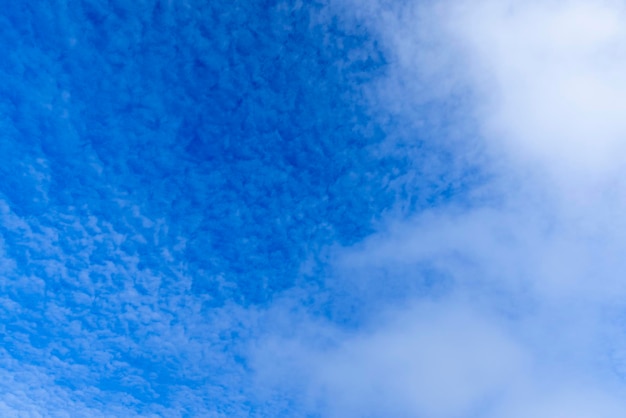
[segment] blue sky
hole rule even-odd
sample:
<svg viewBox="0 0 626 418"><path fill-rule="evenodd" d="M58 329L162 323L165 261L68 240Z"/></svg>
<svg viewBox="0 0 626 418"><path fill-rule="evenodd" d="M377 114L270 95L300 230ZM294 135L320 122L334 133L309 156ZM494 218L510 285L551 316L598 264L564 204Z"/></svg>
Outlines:
<svg viewBox="0 0 626 418"><path fill-rule="evenodd" d="M0 42L5 52L0 68L0 174L0 415L20 417L236 417L621 418L626 414L625 279L624 197L626 58L625 8L620 0L507 1L352 1L58 0L9 4L0 10Z"/></svg>

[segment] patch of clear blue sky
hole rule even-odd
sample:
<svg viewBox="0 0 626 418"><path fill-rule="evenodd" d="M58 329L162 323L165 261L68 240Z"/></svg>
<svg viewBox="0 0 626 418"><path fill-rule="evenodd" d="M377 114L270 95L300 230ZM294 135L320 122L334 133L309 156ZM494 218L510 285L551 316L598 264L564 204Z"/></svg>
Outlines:
<svg viewBox="0 0 626 418"><path fill-rule="evenodd" d="M374 222L400 198L409 200L410 211L418 206L409 191L389 188L390 181L414 164L401 151L381 157L370 152L385 138L385 128L371 113L361 88L385 72L385 57L363 28L344 26L334 20L315 25L310 19L325 5L316 2L115 0L53 1L7 2L0 11L0 45L5 53L0 63L0 178L2 257L2 367L14 374L31 367L42 369L53 387L59 387L93 416L116 404L140 414L156 413L168 416L204 416L211 410L235 417L255 413L251 402L234 399L245 379L245 364L236 357L236 342L248 332L245 324L228 325L229 318L215 319L211 311L234 305L262 305L296 283L302 262L330 243L353 244L371 233ZM189 347L164 347L180 324ZM207 317L219 322L214 335L205 335ZM437 200L438 192L426 188L420 202Z"/></svg>

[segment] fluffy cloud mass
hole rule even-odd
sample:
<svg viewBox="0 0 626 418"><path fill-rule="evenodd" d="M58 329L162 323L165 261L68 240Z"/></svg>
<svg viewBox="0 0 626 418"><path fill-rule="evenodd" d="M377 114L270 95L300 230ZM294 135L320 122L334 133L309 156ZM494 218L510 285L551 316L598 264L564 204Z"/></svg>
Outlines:
<svg viewBox="0 0 626 418"><path fill-rule="evenodd" d="M390 111L418 127L426 106L434 106L441 112L455 108L445 119L457 129L431 130L427 140L453 155L449 167L467 167L477 161L490 178L468 195L412 216L389 215L377 233L355 246L336 250L333 263L336 282L331 286L336 305L350 304L353 316L363 321L357 330L330 323L332 345L317 348L307 335L278 338L293 345L288 355L278 362L278 369L307 364L307 404L329 416L486 417L618 417L626 415L624 375L625 250L623 169L626 158L626 126L624 97L626 90L626 55L625 3L618 1L449 1L435 4L370 2L362 7L349 3L338 6L348 23L363 22L378 36L391 62L386 77L371 87L372 106ZM275 372L263 369L264 376Z"/></svg>
<svg viewBox="0 0 626 418"><path fill-rule="evenodd" d="M626 62L622 51L626 45L626 31L621 23L625 17L622 2L480 2L468 8L458 8L452 12L447 24L454 27L452 32L467 49L469 65L473 67L472 80L478 83L485 104L479 117L483 120L487 136L493 141L506 141L516 154L528 154L552 165L564 166L571 170L584 169L607 170L623 163L626 126L623 120L624 104L621 98L626 90L626 79L623 72Z"/></svg>

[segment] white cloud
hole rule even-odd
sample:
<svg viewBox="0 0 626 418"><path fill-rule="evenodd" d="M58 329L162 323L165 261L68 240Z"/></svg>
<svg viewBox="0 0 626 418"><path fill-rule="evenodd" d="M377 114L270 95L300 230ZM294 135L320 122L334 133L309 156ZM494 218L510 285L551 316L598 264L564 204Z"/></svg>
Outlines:
<svg viewBox="0 0 626 418"><path fill-rule="evenodd" d="M423 306L396 314L392 321L371 334L348 339L338 350L322 360L316 370L315 379L329 393L342 393L342 397L337 397L332 407L343 416L363 416L376 410L377 415L408 416L422 415L433 417L461 416L489 401L484 395L509 385L510 377L522 373L525 362L524 356L502 331L470 310L453 305L445 306Z"/></svg>
<svg viewBox="0 0 626 418"><path fill-rule="evenodd" d="M553 310L545 310L522 319L507 318L488 308L472 306L472 301L464 298L453 298L443 302L418 302L407 308L378 312L376 324L358 332L335 333L333 344L319 345L319 335L310 335L308 329L319 326L300 318L295 336L278 338L258 347L253 363L264 385L278 387L284 396L296 398L295 403L306 411L330 417L407 417L426 416L435 418L466 417L474 416L487 418L536 416L548 418L561 417L567 418L618 417L626 413L626 405L615 379L606 376L601 360L595 357L598 351L598 318L569 317L570 325Z"/></svg>
<svg viewBox="0 0 626 418"><path fill-rule="evenodd" d="M378 84L374 102L381 103L389 110L407 113L412 106L437 100L442 102L461 101L467 120L461 121L468 135L472 134L468 120L476 123L492 152L503 153L518 162L538 163L558 177L577 175L579 180L617 170L626 162L626 123L623 117L626 105L622 99L626 91L626 29L621 23L626 19L626 8L622 1L600 0L582 1L574 0L556 1L482 0L476 1L450 0L443 2L391 2L371 1L363 5L346 0L338 2L345 6L344 13L366 22L381 40L391 63L388 78ZM409 115L417 121L424 116L418 112ZM432 141L443 142L443 138L431 138Z"/></svg>
<svg viewBox="0 0 626 418"><path fill-rule="evenodd" d="M626 107L622 98L626 90L626 58L623 52L626 45L626 29L620 24L625 16L623 5L615 2L582 2L576 1L554 2L498 2L486 1L475 3L463 10L454 7L448 22L452 35L457 37L466 49L469 64L477 74L470 74L472 83L480 80L479 89L485 104L481 115L487 135L492 141L504 141L516 153L527 153L550 164L568 168L602 170L624 161L624 138L626 134L626 124L622 116Z"/></svg>
<svg viewBox="0 0 626 418"><path fill-rule="evenodd" d="M364 307L363 329L342 331L340 326L325 325L334 344L319 346L307 328L320 328L319 322L299 318L299 333L260 344L255 356L261 378L289 394L289 383L298 380L306 395L301 403L328 416L356 417L371 416L588 418L626 416L622 326L626 303L624 197L623 167L626 160L626 46L626 5L621 1L465 1L388 3L374 0L360 5L341 0L344 16L366 23L380 40L391 62L387 77L375 86L373 103L410 119L423 117L413 104L453 102L464 110L464 117L454 120L466 143L454 150L444 136L429 138L461 160L477 158L466 150L486 149L482 169L500 174L488 188L492 204L476 201L469 206L436 208L408 219L390 218L381 231L356 246L335 252L336 282L331 284L337 295L348 293ZM420 281L435 270L452 283L445 292L435 295ZM390 285L406 291L402 295L385 293Z"/></svg>

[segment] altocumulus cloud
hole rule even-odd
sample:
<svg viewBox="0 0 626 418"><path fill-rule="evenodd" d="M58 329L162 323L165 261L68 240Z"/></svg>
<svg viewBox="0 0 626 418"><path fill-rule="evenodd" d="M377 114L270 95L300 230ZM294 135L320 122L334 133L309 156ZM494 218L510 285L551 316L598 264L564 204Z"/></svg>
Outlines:
<svg viewBox="0 0 626 418"><path fill-rule="evenodd" d="M275 416L281 412L267 402L253 403L252 374L246 360L247 344L260 335L260 314L279 294L299 282L316 283L320 249L337 241L347 246L372 232L371 224L389 204L393 195L385 189L387 166L404 163L394 157L382 161L368 150L380 141L383 131L371 123L359 85L377 74L384 60L363 29L348 33L322 16L321 5L304 6L298 2L149 1L61 1L6 5L0 13L0 43L7 53L0 67L0 77L5 81L0 92L0 178L0 319L0 415L5 416L95 417L100 416Z"/></svg>
<svg viewBox="0 0 626 418"><path fill-rule="evenodd" d="M482 171L481 183L459 190L450 198L413 213L390 211L375 233L356 245L334 249L331 261L333 267L326 302L331 312L326 323L317 317L301 318L302 335L276 332L273 340L257 350L258 369L281 392L324 416L493 417L617 417L626 415L624 376L624 267L624 181L625 135L623 94L626 65L623 53L626 40L622 24L626 6L620 1L513 1L371 2L335 2L347 24L364 24L377 36L388 59L387 73L369 86L371 105L407 121L395 126L397 137L385 145L388 152L402 148L422 165L441 164L472 177ZM404 143L413 131L415 143L435 142L440 153L421 154ZM277 367L267 367L270 355L278 358ZM439 157L445 150L452 156L445 161ZM277 357L274 347L288 347ZM306 370L292 373L295 364Z"/></svg>

